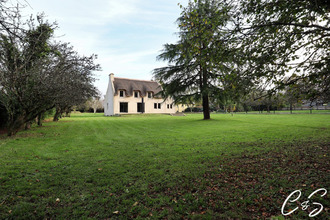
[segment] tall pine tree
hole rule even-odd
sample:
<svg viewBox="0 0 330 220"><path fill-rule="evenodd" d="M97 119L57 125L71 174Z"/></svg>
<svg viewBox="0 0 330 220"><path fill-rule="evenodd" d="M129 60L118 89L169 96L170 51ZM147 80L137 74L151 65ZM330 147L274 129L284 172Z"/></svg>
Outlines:
<svg viewBox="0 0 330 220"><path fill-rule="evenodd" d="M172 97L175 101L181 103L192 98L195 100L202 100L203 106L204 119L210 119L209 97L213 94L219 92L219 78L230 70L226 64L231 61L227 40L229 36L226 26L230 20L229 11L229 6L214 0L197 0L189 2L187 7L181 7L182 11L181 16L177 20L179 28L179 41L175 44L166 44L162 53L157 57L159 60L168 61L168 66L160 68L154 70L154 77L159 80L163 87L163 95Z"/></svg>

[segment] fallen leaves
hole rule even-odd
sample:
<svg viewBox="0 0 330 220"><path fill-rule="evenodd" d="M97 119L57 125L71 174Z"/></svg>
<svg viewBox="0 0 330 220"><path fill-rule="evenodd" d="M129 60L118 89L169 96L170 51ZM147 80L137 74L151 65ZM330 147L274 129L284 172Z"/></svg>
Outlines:
<svg viewBox="0 0 330 220"><path fill-rule="evenodd" d="M249 154L246 153L236 157L226 157L220 156L218 161L214 163L210 162L208 170L198 178L188 180L183 177L182 183L189 182L189 184L181 184L171 187L167 187L161 194L169 198L174 206L181 206L185 204L192 206L199 200L204 200L207 204L205 210L198 211L192 208L188 215L205 215L209 210L213 213L221 213L226 217L226 212L231 213L236 213L237 216L248 216L252 219L264 218L268 218L279 215L282 204L290 192L301 187L313 189L319 187L326 187L329 173L329 159L323 157L324 153L330 150L328 143L320 143L323 148L316 148L310 147L309 143L297 143L293 145L284 145L269 151L256 154L253 152ZM154 187L149 187L150 192L149 195L159 194L160 192L153 192ZM326 209L323 212L326 217L328 211Z"/></svg>

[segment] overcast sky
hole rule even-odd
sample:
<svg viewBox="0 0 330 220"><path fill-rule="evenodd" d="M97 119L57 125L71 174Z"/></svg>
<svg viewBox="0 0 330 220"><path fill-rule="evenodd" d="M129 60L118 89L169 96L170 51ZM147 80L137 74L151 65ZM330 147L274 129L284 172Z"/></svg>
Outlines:
<svg viewBox="0 0 330 220"><path fill-rule="evenodd" d="M176 21L180 14L180 10L178 3L186 5L189 0L26 0L29 5L26 4L24 0L20 0L22 3L27 5L22 14L35 14L44 12L49 21L57 21L59 28L55 33L57 40L71 43L78 52L85 55L97 54L98 58L96 62L100 64L103 70L99 72L95 72L97 80L95 84L104 95L106 91L109 73L113 73L118 77L122 77L149 80L152 78L152 69L166 65L166 63L156 61L156 57L162 49L165 43L175 43L178 37L174 34L178 31Z"/></svg>

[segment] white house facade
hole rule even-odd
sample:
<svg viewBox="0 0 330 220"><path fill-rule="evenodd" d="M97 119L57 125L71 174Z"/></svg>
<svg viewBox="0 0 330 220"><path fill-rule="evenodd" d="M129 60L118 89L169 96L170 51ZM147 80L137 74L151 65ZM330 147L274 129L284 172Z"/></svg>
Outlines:
<svg viewBox="0 0 330 220"><path fill-rule="evenodd" d="M177 112L178 108L174 105L172 100L170 99L165 100L156 94L162 90L160 85L156 81L151 81L131 79L115 77L112 72L109 76L109 82L107 90L105 97L104 108L104 112L105 116L110 116L118 114L135 114L148 113L169 114Z"/></svg>

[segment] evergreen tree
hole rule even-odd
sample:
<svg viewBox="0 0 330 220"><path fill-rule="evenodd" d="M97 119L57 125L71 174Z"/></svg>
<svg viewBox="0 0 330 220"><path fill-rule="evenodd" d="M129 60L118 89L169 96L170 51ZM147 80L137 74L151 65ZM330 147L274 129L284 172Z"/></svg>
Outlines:
<svg viewBox="0 0 330 220"><path fill-rule="evenodd" d="M187 7L179 6L183 9L181 15L177 20L179 28L179 41L175 44L166 44L163 51L157 58L161 60L169 62L168 66L160 68L154 70L154 75L156 79L160 81L163 87L163 95L172 97L177 102L183 102L192 98L196 100L202 100L203 106L204 119L210 119L210 114L209 99L211 95L219 92L218 87L221 77L231 71L227 64L231 62L231 52L229 49L228 38L231 36L225 26L230 22L229 10L230 12L230 6L215 0L197 0L189 2Z"/></svg>

